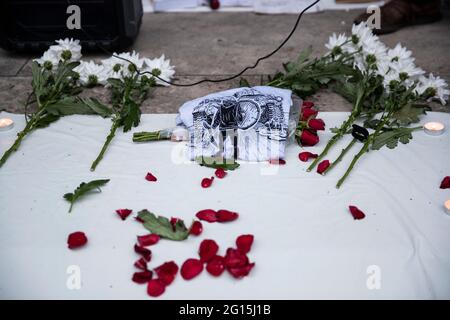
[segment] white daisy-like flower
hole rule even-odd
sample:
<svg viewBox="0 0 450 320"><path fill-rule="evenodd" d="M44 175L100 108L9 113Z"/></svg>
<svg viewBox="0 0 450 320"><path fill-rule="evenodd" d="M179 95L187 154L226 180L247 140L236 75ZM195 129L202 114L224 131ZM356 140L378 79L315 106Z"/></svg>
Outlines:
<svg viewBox="0 0 450 320"><path fill-rule="evenodd" d="M156 72L156 75L165 80L170 81L175 73L174 66L170 65L170 59L165 59L164 53L160 58L151 59L145 58L144 61L145 67L143 71L147 71L152 73ZM161 85L168 86L169 84L156 78L156 83ZM159 74L158 74L157 70L159 70Z"/></svg>
<svg viewBox="0 0 450 320"><path fill-rule="evenodd" d="M406 75L408 78L413 80L418 78L425 73L422 69L416 66L411 59L407 58L408 59L401 59L397 61L393 61L391 64L391 68L395 73Z"/></svg>
<svg viewBox="0 0 450 320"><path fill-rule="evenodd" d="M50 46L49 51L53 51L58 58L60 60L79 61L81 58L81 45L79 44L79 40L75 40L71 38L65 38L64 40L62 39L56 41L57 45Z"/></svg>
<svg viewBox="0 0 450 320"><path fill-rule="evenodd" d="M110 78L122 78L122 76L129 76L133 72L131 65L134 64L139 71L143 66L143 59L140 59L139 54L134 51L130 52L119 53L121 54L114 53L109 59L102 60L102 65L108 70Z"/></svg>
<svg viewBox="0 0 450 320"><path fill-rule="evenodd" d="M74 71L78 72L79 76L79 80L82 85L87 86L93 86L98 84L105 85L109 76L108 72L103 65L97 64L92 60L88 62L84 61L80 61L80 65L75 68L74 67Z"/></svg>
<svg viewBox="0 0 450 320"><path fill-rule="evenodd" d="M349 39L348 38L345 34L341 34L337 35L338 34L334 33L329 37L329 40L327 44L325 44L325 47L331 51L336 50L340 50L341 47L348 42Z"/></svg>
<svg viewBox="0 0 450 320"><path fill-rule="evenodd" d="M54 70L58 64L59 62L59 58L54 51L50 50L46 50L48 51L45 51L41 58L36 59L32 60L36 62L41 66L43 66L50 70L52 69Z"/></svg>
<svg viewBox="0 0 450 320"><path fill-rule="evenodd" d="M424 76L420 77L419 83L416 88L416 92L420 95L426 94L429 98L428 100L436 99L440 101L442 105L445 105L448 98L450 94L450 91L447 89L448 85L443 79L438 76L435 77L431 72L428 78Z"/></svg>
<svg viewBox="0 0 450 320"><path fill-rule="evenodd" d="M362 22L357 25L354 24L352 27L352 40L353 44L357 47L360 47L365 45L369 45L372 43L379 41L377 36L373 34L372 29L368 27L366 23Z"/></svg>
<svg viewBox="0 0 450 320"><path fill-rule="evenodd" d="M409 60L413 63L414 59L412 56L412 52L405 47L403 47L399 42L395 47L388 50L387 52L387 56L389 60L393 62L401 60L406 61L404 60Z"/></svg>

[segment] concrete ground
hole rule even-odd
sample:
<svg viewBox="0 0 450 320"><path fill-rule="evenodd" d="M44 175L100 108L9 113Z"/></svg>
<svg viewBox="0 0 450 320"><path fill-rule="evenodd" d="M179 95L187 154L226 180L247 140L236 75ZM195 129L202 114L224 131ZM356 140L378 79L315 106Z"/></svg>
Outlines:
<svg viewBox="0 0 450 320"><path fill-rule="evenodd" d="M176 68L176 82L189 83L205 78L220 78L237 73L246 66L253 64L258 57L266 54L275 48L286 36L291 29L296 19L296 15L259 15L245 12L227 13L211 12L213 13L173 13L145 14L140 34L132 48L144 56L153 57L165 54ZM245 78L253 85L259 84L261 77L272 74L281 68L282 63L296 58L300 51L311 44L315 56L325 53L324 44L332 32L349 32L353 18L360 12L356 11L328 11L320 13L308 14L303 17L298 30L284 48L274 56L246 74ZM450 83L450 36L450 17L447 11L442 21L427 25L406 28L396 33L380 37L387 45L392 46L399 42L411 49L416 59L417 65L429 72L439 75ZM0 110L18 113L23 113L23 103L30 89L31 61L35 57L11 54L0 50ZM184 101L218 91L238 86L238 80L214 84L204 84L194 87L165 87L157 88L152 97L144 103L143 113L175 113ZM323 90L311 98L324 111L348 111L352 107L343 98L327 90ZM107 92L102 88L95 88L87 94L97 94L107 97ZM450 111L450 107L433 104L433 109L437 111ZM101 55L90 55L83 57L98 59L105 57Z"/></svg>

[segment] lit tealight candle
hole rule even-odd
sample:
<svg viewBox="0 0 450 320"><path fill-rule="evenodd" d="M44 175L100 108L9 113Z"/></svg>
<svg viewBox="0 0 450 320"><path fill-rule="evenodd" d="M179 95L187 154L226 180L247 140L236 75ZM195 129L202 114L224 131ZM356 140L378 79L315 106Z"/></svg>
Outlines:
<svg viewBox="0 0 450 320"><path fill-rule="evenodd" d="M0 131L5 131L13 128L14 124L14 121L12 119L6 118L0 118Z"/></svg>
<svg viewBox="0 0 450 320"><path fill-rule="evenodd" d="M446 201L445 201L444 205L446 213L449 215L450 215L450 199Z"/></svg>
<svg viewBox="0 0 450 320"><path fill-rule="evenodd" d="M440 135L444 132L445 128L444 124L439 122L429 122L424 124L424 130L427 134L435 136Z"/></svg>

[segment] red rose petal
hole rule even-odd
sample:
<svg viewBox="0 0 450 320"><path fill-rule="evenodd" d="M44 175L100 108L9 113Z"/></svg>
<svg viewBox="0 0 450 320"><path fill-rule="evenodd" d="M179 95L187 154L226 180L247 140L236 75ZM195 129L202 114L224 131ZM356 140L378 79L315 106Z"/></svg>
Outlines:
<svg viewBox="0 0 450 320"><path fill-rule="evenodd" d="M149 235L137 236L138 244L142 247L150 246L155 244L160 240L160 236L156 234L147 234Z"/></svg>
<svg viewBox="0 0 450 320"><path fill-rule="evenodd" d="M212 185L214 178L215 177L210 177L212 178L203 178L201 182L201 186L204 188L208 188Z"/></svg>
<svg viewBox="0 0 450 320"><path fill-rule="evenodd" d="M176 230L176 225L180 219L179 218L171 217L170 222L170 223L172 226L173 231L175 232Z"/></svg>
<svg viewBox="0 0 450 320"><path fill-rule="evenodd" d="M148 181L152 182L156 182L157 180L157 179L152 173L148 172L145 178Z"/></svg>
<svg viewBox="0 0 450 320"><path fill-rule="evenodd" d="M207 264L206 269L210 274L217 277L221 275L224 271L225 269L224 258L220 256L216 255L212 259L211 258Z"/></svg>
<svg viewBox="0 0 450 320"><path fill-rule="evenodd" d="M200 259L203 262L207 262L213 258L217 253L219 249L219 247L215 241L210 239L206 239L201 242L199 249L199 253Z"/></svg>
<svg viewBox="0 0 450 320"><path fill-rule="evenodd" d="M227 174L227 173L223 168L219 168L215 170L215 176L221 179L225 177Z"/></svg>
<svg viewBox="0 0 450 320"><path fill-rule="evenodd" d="M350 211L354 219L357 220L363 219L365 218L365 214L359 209L355 206L350 205L349 208Z"/></svg>
<svg viewBox="0 0 450 320"><path fill-rule="evenodd" d="M156 268L155 267L155 271L161 281L166 285L170 285L173 281L175 277L178 272L178 265L173 261L169 261Z"/></svg>
<svg viewBox="0 0 450 320"><path fill-rule="evenodd" d="M308 127L314 130L325 130L325 124L323 120L321 119L310 119L308 122Z"/></svg>
<svg viewBox="0 0 450 320"><path fill-rule="evenodd" d="M305 162L306 162L311 158L317 158L318 156L318 154L316 154L309 152L300 152L298 156L300 161Z"/></svg>
<svg viewBox="0 0 450 320"><path fill-rule="evenodd" d="M303 147L304 146L312 146L316 145L319 141L319 138L317 134L306 129L304 130L303 130L300 137L300 141Z"/></svg>
<svg viewBox="0 0 450 320"><path fill-rule="evenodd" d="M165 292L165 289L166 285L159 279L153 279L155 280L151 280L148 282L147 291L148 295L152 296L153 297L157 297L161 295Z"/></svg>
<svg viewBox="0 0 450 320"><path fill-rule="evenodd" d="M255 263L250 263L242 267L230 268L227 269L232 276L236 278L241 278L248 275L252 269L255 265Z"/></svg>
<svg viewBox="0 0 450 320"><path fill-rule="evenodd" d="M442 189L446 189L450 188L450 176L446 176L442 181L440 185L441 190Z"/></svg>
<svg viewBox="0 0 450 320"><path fill-rule="evenodd" d="M148 262L151 260L151 254L152 254L150 250L140 246L136 244L135 244L134 248L135 252L139 254Z"/></svg>
<svg viewBox="0 0 450 320"><path fill-rule="evenodd" d="M247 265L249 261L247 255L238 250L232 248L228 248L226 252L226 255L224 261L225 265L227 269L232 268L236 268L243 267Z"/></svg>
<svg viewBox="0 0 450 320"><path fill-rule="evenodd" d="M132 213L132 210L128 209L117 209L116 212L120 217L123 221L124 220Z"/></svg>
<svg viewBox="0 0 450 320"><path fill-rule="evenodd" d="M203 263L198 259L194 259L190 258L185 261L182 266L180 272L182 277L186 280L190 280L197 276L198 275L203 271Z"/></svg>
<svg viewBox="0 0 450 320"><path fill-rule="evenodd" d="M152 279L153 274L152 271L148 270L147 270L140 272L136 272L133 274L132 281L137 282L135 283L142 284L148 282Z"/></svg>
<svg viewBox="0 0 450 320"><path fill-rule="evenodd" d="M314 102L310 101L303 101L302 107L303 106L305 108L310 108L314 106L315 105Z"/></svg>
<svg viewBox="0 0 450 320"><path fill-rule="evenodd" d="M286 163L287 162L283 159L270 159L269 162L270 164L279 165L285 165Z"/></svg>
<svg viewBox="0 0 450 320"><path fill-rule="evenodd" d="M216 212L215 210L209 209L205 209L196 213L196 217L201 220L203 220L211 223L217 221Z"/></svg>
<svg viewBox="0 0 450 320"><path fill-rule="evenodd" d="M221 209L222 210L218 210L216 213L217 222L226 222L233 221L237 219L239 215L238 213L227 210Z"/></svg>
<svg viewBox="0 0 450 320"><path fill-rule="evenodd" d="M320 162L317 168L317 172L320 174L323 174L330 165L330 164L329 160L322 160L324 161Z"/></svg>
<svg viewBox="0 0 450 320"><path fill-rule="evenodd" d="M137 268L143 270L148 270L147 263L147 261L143 258L141 258L135 262L134 265Z"/></svg>
<svg viewBox="0 0 450 320"><path fill-rule="evenodd" d="M237 249L243 253L245 254L249 252L253 243L254 239L254 236L250 234L245 234L247 235L240 235L236 240Z"/></svg>
<svg viewBox="0 0 450 320"><path fill-rule="evenodd" d="M199 221L194 221L191 226L189 232L191 234L197 236L201 234L203 229L202 223Z"/></svg>
<svg viewBox="0 0 450 320"><path fill-rule="evenodd" d="M319 112L315 110L311 107L303 107L301 111L302 117L301 116L301 121L309 121L307 120L316 117L318 113Z"/></svg>
<svg viewBox="0 0 450 320"><path fill-rule="evenodd" d="M69 249L74 249L83 246L87 243L88 240L84 232L79 231L77 232L71 233L68 237L67 243Z"/></svg>

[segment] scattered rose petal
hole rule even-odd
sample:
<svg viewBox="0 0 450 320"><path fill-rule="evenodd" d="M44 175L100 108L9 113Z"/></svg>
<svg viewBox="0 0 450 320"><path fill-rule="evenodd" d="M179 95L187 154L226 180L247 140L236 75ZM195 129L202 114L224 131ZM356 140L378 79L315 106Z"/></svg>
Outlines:
<svg viewBox="0 0 450 320"><path fill-rule="evenodd" d="M214 178L215 177L210 177L212 178L203 178L201 182L201 186L204 188L208 188L212 185Z"/></svg>
<svg viewBox="0 0 450 320"><path fill-rule="evenodd" d="M314 130L325 130L325 124L323 120L321 119L310 119L308 122L308 127Z"/></svg>
<svg viewBox="0 0 450 320"><path fill-rule="evenodd" d="M355 206L350 205L349 208L350 211L354 219L357 220L363 219L365 218L365 214L359 209Z"/></svg>
<svg viewBox="0 0 450 320"><path fill-rule="evenodd" d="M148 181L152 182L156 182L157 180L157 179L152 173L148 172L145 178Z"/></svg>
<svg viewBox="0 0 450 320"><path fill-rule="evenodd" d="M156 234L147 234L149 235L137 236L137 239L140 246L144 247L153 245L157 243L160 239L160 236Z"/></svg>
<svg viewBox="0 0 450 320"><path fill-rule="evenodd" d="M217 222L226 222L233 221L237 219L239 215L238 213L227 210L221 209L222 210L218 210L216 213Z"/></svg>
<svg viewBox="0 0 450 320"><path fill-rule="evenodd" d="M152 271L148 270L147 270L140 272L136 272L133 274L132 281L137 282L135 283L142 284L148 282L152 279L152 275L153 275Z"/></svg>
<svg viewBox="0 0 450 320"><path fill-rule="evenodd" d="M320 174L323 174L327 169L330 165L330 164L329 160L322 160L324 161L320 162L317 168L317 172Z"/></svg>
<svg viewBox="0 0 450 320"><path fill-rule="evenodd" d="M135 252L139 254L148 262L151 260L151 252L150 250L140 246L136 244L135 244L134 248Z"/></svg>
<svg viewBox="0 0 450 320"><path fill-rule="evenodd" d="M446 176L442 181L440 185L441 190L442 189L446 189L450 188L450 176Z"/></svg>
<svg viewBox="0 0 450 320"><path fill-rule="evenodd" d="M305 108L311 108L315 105L314 102L310 101L303 101L302 107L303 106Z"/></svg>
<svg viewBox="0 0 450 320"><path fill-rule="evenodd" d="M316 154L309 152L300 152L298 156L300 161L305 162L306 162L311 158L317 158L318 156L318 154Z"/></svg>
<svg viewBox="0 0 450 320"><path fill-rule="evenodd" d="M246 234L248 235L240 235L236 240L237 249L243 253L245 254L249 252L253 243L254 239L254 236L250 234Z"/></svg>
<svg viewBox="0 0 450 320"><path fill-rule="evenodd" d="M227 269L232 268L236 268L246 266L249 262L248 258L245 254L240 251L236 249L231 248L227 248L226 255L224 261L225 265Z"/></svg>
<svg viewBox="0 0 450 320"><path fill-rule="evenodd" d="M181 219L172 217L171 216L170 223L172 226L173 231L175 232L176 230L176 226L177 222Z"/></svg>
<svg viewBox="0 0 450 320"><path fill-rule="evenodd" d="M227 174L227 172L222 168L217 168L215 171L215 176L221 179L225 177Z"/></svg>
<svg viewBox="0 0 450 320"><path fill-rule="evenodd" d="M202 223L199 221L194 221L191 226L189 231L190 233L191 234L197 236L201 234L203 229Z"/></svg>
<svg viewBox="0 0 450 320"><path fill-rule="evenodd" d="M255 265L255 263L250 263L242 267L230 268L227 269L232 276L236 278L241 278L248 275L252 269Z"/></svg>
<svg viewBox="0 0 450 320"><path fill-rule="evenodd" d="M135 267L142 270L148 270L147 263L147 262L143 257L139 259L138 259L134 264Z"/></svg>
<svg viewBox="0 0 450 320"><path fill-rule="evenodd" d="M182 266L180 272L182 277L186 280L190 280L197 276L198 275L203 271L203 263L198 259L194 259L190 258L185 261Z"/></svg>
<svg viewBox="0 0 450 320"><path fill-rule="evenodd" d="M269 162L270 164L279 165L285 165L286 163L287 162L283 159L270 159Z"/></svg>
<svg viewBox="0 0 450 320"><path fill-rule="evenodd" d="M196 216L198 219L206 221L211 223L217 221L216 212L215 210L209 209L205 209L198 212L197 212Z"/></svg>
<svg viewBox="0 0 450 320"><path fill-rule="evenodd" d="M311 107L303 107L301 111L302 116L301 121L309 121L307 120L316 117L318 113L319 112Z"/></svg>
<svg viewBox="0 0 450 320"><path fill-rule="evenodd" d="M207 263L206 270L212 275L217 277L221 275L225 269L224 258L220 256L216 255Z"/></svg>
<svg viewBox="0 0 450 320"><path fill-rule="evenodd" d="M147 287L147 294L153 297L157 297L164 293L166 285L165 286L164 282L159 279L154 279L149 281Z"/></svg>
<svg viewBox="0 0 450 320"><path fill-rule="evenodd" d="M88 240L84 232L79 231L77 232L71 233L68 237L67 244L68 242L68 247L69 249L73 249L84 246L87 242Z"/></svg>
<svg viewBox="0 0 450 320"><path fill-rule="evenodd" d="M137 216L136 215L135 219L137 222L144 223L145 221L139 217Z"/></svg>
<svg viewBox="0 0 450 320"><path fill-rule="evenodd" d="M156 268L155 267L155 271L161 281L166 285L170 285L173 281L175 277L178 272L178 265L173 261L169 261Z"/></svg>
<svg viewBox="0 0 450 320"><path fill-rule="evenodd" d="M132 213L132 210L128 209L118 209L117 211L116 209L116 212L120 217L123 221L124 220Z"/></svg>
<svg viewBox="0 0 450 320"><path fill-rule="evenodd" d="M201 242L199 249L199 253L200 259L203 262L207 262L211 260L217 253L219 249L218 245L217 244L214 240L206 239Z"/></svg>
<svg viewBox="0 0 450 320"><path fill-rule="evenodd" d="M304 130L303 130L300 137L300 141L303 147L304 146L312 146L316 145L319 141L319 138L317 134L306 129Z"/></svg>

